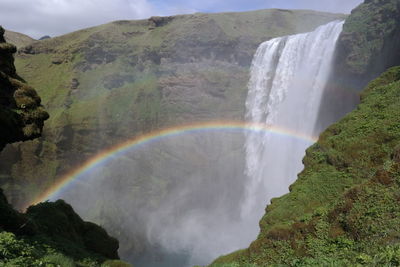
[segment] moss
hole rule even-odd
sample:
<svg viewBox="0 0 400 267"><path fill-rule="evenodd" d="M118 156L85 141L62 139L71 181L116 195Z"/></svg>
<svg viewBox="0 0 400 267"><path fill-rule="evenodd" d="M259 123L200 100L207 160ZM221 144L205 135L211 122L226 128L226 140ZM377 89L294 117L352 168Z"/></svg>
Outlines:
<svg viewBox="0 0 400 267"><path fill-rule="evenodd" d="M0 150L5 144L17 141L29 140L40 136L43 127L43 123L48 117L48 115L41 105L41 100L34 89L23 82L16 73L14 65L14 59L12 54L16 52L16 47L11 44L5 43L3 36L4 31L1 27L0 48L0 128L9 130L0 132Z"/></svg>

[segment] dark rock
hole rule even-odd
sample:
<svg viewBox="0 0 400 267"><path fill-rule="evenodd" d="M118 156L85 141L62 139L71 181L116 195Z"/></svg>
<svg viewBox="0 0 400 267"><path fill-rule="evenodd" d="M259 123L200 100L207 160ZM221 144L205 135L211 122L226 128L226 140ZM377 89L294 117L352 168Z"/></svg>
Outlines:
<svg viewBox="0 0 400 267"><path fill-rule="evenodd" d="M14 63L14 59L12 54L16 52L16 46L4 42L4 36L3 38L4 29L0 27L0 130L0 150L5 144L20 141L29 140L37 137L41 134L44 122L49 116L41 105L41 100L34 89L23 82L21 78L16 73Z"/></svg>
<svg viewBox="0 0 400 267"><path fill-rule="evenodd" d="M103 228L93 223L83 221L79 215L75 213L71 206L62 200L58 200L55 202L45 202L28 208L26 214L31 220L35 222L39 231L54 240L61 240L68 241L72 243L80 245L90 251L111 259L119 259L117 250L119 246L118 241L114 238L109 236Z"/></svg>
<svg viewBox="0 0 400 267"><path fill-rule="evenodd" d="M58 65L63 63L63 59L59 58L55 58L53 59L52 60L52 64Z"/></svg>
<svg viewBox="0 0 400 267"><path fill-rule="evenodd" d="M24 47L19 50L20 53L24 54L28 54L32 55L36 54L36 52L32 45L27 45L29 46Z"/></svg>
<svg viewBox="0 0 400 267"><path fill-rule="evenodd" d="M76 89L78 88L80 84L78 80L79 79L73 78L71 81L71 83L70 88L72 89Z"/></svg>
<svg viewBox="0 0 400 267"><path fill-rule="evenodd" d="M41 40L49 39L52 38L48 35L46 35L40 38L38 39Z"/></svg>
<svg viewBox="0 0 400 267"><path fill-rule="evenodd" d="M164 17L154 16L148 19L148 20L151 26L158 27L164 26L165 25L171 22L174 18L173 16Z"/></svg>
<svg viewBox="0 0 400 267"><path fill-rule="evenodd" d="M22 214L14 210L7 200L0 187L0 230L9 231L18 234L32 235L32 234L36 233L36 226L29 218Z"/></svg>

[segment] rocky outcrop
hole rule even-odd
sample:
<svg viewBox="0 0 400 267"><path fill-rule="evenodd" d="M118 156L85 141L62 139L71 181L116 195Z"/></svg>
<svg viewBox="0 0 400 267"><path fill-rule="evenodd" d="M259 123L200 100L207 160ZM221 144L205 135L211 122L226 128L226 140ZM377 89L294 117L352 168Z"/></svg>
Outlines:
<svg viewBox="0 0 400 267"><path fill-rule="evenodd" d="M4 36L4 29L0 27L0 130L0 150L8 143L29 140L40 136L45 121L49 116L42 106L41 101L35 90L24 82L17 74L15 68L13 55L16 51L16 46L5 42Z"/></svg>
<svg viewBox="0 0 400 267"><path fill-rule="evenodd" d="M0 191L0 233L11 232L16 236L37 240L36 245L43 246L48 245L73 257L77 255L90 256L103 259L118 259L118 241L108 235L104 229L93 223L83 221L74 211L71 206L61 200L52 203L48 202L29 207L26 213L21 213L15 210L8 202L1 188ZM41 135L44 122L49 116L42 106L40 98L34 89L28 85L17 75L12 54L16 52L16 47L5 42L3 35L5 30L0 27L0 152L7 143L34 139ZM21 251L24 245L30 249L29 245L20 240L15 240L13 245L7 244L11 241L3 236L0 239L2 250L0 254L0 262L13 265L13 256L7 253L8 249L12 249L19 258L17 265L30 266L35 266L27 251Z"/></svg>
<svg viewBox="0 0 400 267"><path fill-rule="evenodd" d="M400 65L400 52L398 48L400 47L400 2L396 0L367 0L351 12L351 14L347 19L338 43L336 65L336 73L347 80L352 80L352 86L359 90L363 88L370 80L377 77L389 67Z"/></svg>
<svg viewBox="0 0 400 267"><path fill-rule="evenodd" d="M83 221L79 215L75 213L75 212L71 206L62 200L59 200L55 202L45 202L28 208L25 215L29 218L36 224L37 232L45 235L58 242L69 242L75 246L79 246L91 252L101 255L106 258L111 259L118 259L118 240L109 236L105 230L99 226L93 223Z"/></svg>
<svg viewBox="0 0 400 267"><path fill-rule="evenodd" d="M76 214L70 205L61 200L54 202L47 202L29 207L26 213L21 213L13 209L0 188L0 232L5 231L14 233L17 237L26 237L40 240L40 244L47 244L57 248L61 252L73 257L77 255L91 255L95 258L99 257L103 259L119 259L118 252L119 242L114 238L109 236L105 230L99 226L93 223L83 221L78 214Z"/></svg>
<svg viewBox="0 0 400 267"><path fill-rule="evenodd" d="M339 38L336 51L334 68L328 85L322 100L318 127L323 129L329 125L323 122L330 121L328 122L336 121L349 112L356 106L359 101L359 92L366 86L368 82L377 77L383 72L390 67L400 65L400 19L400 2L396 0L366 0L365 2L354 9L346 20L342 33Z"/></svg>

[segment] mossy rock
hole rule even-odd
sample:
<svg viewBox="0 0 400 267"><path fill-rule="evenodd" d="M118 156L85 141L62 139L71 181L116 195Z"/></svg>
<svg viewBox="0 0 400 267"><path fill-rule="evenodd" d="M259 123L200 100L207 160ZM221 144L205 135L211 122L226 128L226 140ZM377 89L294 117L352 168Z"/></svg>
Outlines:
<svg viewBox="0 0 400 267"><path fill-rule="evenodd" d="M43 123L49 116L41 105L41 100L34 89L23 82L21 78L16 73L14 63L14 59L12 54L16 52L16 47L11 44L5 43L3 36L5 30L0 27L0 115L0 128L8 130L2 130L0 134L0 150L5 144L20 141L29 140L40 136L43 127Z"/></svg>

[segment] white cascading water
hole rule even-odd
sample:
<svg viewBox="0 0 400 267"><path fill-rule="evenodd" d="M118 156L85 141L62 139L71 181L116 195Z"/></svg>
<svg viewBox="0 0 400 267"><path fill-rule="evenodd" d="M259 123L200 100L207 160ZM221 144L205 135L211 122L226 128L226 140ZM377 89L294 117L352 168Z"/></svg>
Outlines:
<svg viewBox="0 0 400 267"><path fill-rule="evenodd" d="M337 40L342 30L343 21L335 21L318 28L313 32L272 39L260 45L253 60L248 94L246 102L246 120L250 123L261 123L291 133L292 137L270 133L263 134L250 132L246 136L246 174L248 181L246 187L246 198L242 207L242 216L256 218L256 224L264 212L264 206L271 198L283 195L288 192L288 188L296 179L298 174L303 168L302 161L306 148L312 144L312 137L318 135L314 130L323 91L329 77Z"/></svg>

